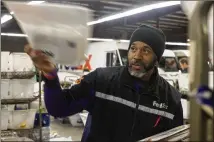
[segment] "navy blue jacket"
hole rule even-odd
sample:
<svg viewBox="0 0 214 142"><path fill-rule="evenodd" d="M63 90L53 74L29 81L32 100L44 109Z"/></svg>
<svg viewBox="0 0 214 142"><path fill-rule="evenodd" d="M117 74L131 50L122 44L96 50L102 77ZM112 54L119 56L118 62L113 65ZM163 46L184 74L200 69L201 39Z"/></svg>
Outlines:
<svg viewBox="0 0 214 142"><path fill-rule="evenodd" d="M65 117L85 110L89 111L89 114L82 140L84 142L133 142L161 132L183 124L183 113L180 99L181 99L180 93L175 89L165 80L159 76L157 69L156 69L149 82L144 82L131 76L128 72L127 67L114 67L110 68L99 68L85 76L81 83L73 86L69 89L62 90L60 86L58 78L50 80L45 79L45 101L46 107L50 115L57 117Z"/></svg>

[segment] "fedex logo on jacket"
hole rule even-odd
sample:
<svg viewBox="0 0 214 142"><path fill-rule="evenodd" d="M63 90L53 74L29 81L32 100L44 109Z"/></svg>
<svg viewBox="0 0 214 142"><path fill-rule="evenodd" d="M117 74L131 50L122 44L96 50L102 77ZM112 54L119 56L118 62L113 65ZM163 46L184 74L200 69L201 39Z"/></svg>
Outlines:
<svg viewBox="0 0 214 142"><path fill-rule="evenodd" d="M159 103L155 101L153 101L153 106L160 108L168 109L167 108L169 107L164 103Z"/></svg>

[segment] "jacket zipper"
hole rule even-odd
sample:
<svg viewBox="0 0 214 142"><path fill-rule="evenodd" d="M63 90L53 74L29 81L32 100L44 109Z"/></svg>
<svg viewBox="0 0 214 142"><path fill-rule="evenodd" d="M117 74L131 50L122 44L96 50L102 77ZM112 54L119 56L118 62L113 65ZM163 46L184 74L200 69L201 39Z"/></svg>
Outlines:
<svg viewBox="0 0 214 142"><path fill-rule="evenodd" d="M130 141L132 141L132 138L135 125L136 118L137 114L140 101L140 99L141 95L145 95L143 94L139 94L139 89L137 86L137 90L136 90L130 86L128 85L124 85L134 91L137 95L137 100L135 110L133 121L131 130L130 135ZM152 95L154 97L158 99L156 96Z"/></svg>
<svg viewBox="0 0 214 142"><path fill-rule="evenodd" d="M140 96L142 96L137 92L139 91L136 92L137 96L137 101L134 115L132 126L130 138L132 139L134 129L135 125L136 118L138 110L140 100Z"/></svg>

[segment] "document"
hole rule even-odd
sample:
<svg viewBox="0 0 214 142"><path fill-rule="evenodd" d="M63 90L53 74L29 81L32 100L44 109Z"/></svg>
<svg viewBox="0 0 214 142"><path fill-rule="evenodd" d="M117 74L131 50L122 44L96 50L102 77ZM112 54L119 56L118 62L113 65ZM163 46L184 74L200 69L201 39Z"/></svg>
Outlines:
<svg viewBox="0 0 214 142"><path fill-rule="evenodd" d="M149 140L154 141L159 141L164 140L174 135L176 135L176 137L179 133L183 134L183 131L188 130L190 127L190 125L181 125L183 126L179 126L175 128L171 129L167 131L165 131L161 133L155 135L144 139L139 141L140 142L145 142Z"/></svg>
<svg viewBox="0 0 214 142"><path fill-rule="evenodd" d="M29 42L33 48L37 49L41 49L48 52L52 53L57 64L58 63L68 65L72 65L74 66L79 65L81 61L85 60L84 54L87 48L87 38L91 37L91 30L92 30L91 26L87 26L87 22L91 22L91 11L83 7L78 6L55 4L48 3L44 3L33 5L26 2L18 2L6 1L5 4L9 11L14 13L13 16L17 21L24 34L26 34Z"/></svg>

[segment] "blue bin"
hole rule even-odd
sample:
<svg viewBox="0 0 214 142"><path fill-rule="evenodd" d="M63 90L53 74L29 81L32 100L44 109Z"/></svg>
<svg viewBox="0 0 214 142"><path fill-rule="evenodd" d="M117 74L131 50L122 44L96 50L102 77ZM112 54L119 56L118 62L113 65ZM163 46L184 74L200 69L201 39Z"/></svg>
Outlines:
<svg viewBox="0 0 214 142"><path fill-rule="evenodd" d="M42 127L49 127L50 125L50 115L47 113L42 113ZM34 125L34 127L39 127L40 125L40 124L39 121L40 123L39 118L39 113L36 113Z"/></svg>

